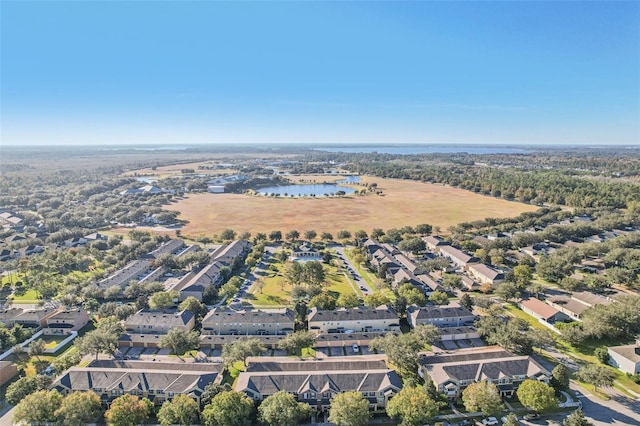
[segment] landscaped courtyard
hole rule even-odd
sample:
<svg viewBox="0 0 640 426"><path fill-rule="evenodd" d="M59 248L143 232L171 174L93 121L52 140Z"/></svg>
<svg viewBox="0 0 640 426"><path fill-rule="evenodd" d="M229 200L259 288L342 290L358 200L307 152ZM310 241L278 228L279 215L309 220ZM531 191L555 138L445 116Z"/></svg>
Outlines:
<svg viewBox="0 0 640 426"><path fill-rule="evenodd" d="M272 256L267 262L264 270L257 275L258 280L254 284L250 290L246 298L251 304L257 307L263 306L267 307L292 306L290 296L292 285L287 282L284 273L286 267L287 266ZM331 265L323 264L325 272L325 282L323 286L324 291L336 298L343 294L349 294L354 293L360 298L362 295L357 288L345 275L338 267Z"/></svg>

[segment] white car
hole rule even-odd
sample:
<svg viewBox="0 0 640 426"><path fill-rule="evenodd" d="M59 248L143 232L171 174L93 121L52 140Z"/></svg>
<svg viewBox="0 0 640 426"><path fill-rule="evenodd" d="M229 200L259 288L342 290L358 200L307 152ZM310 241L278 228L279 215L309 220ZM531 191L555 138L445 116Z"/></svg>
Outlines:
<svg viewBox="0 0 640 426"><path fill-rule="evenodd" d="M495 426L499 424L499 423L496 417L487 417L489 418L485 418L482 420L482 424L486 426Z"/></svg>
<svg viewBox="0 0 640 426"><path fill-rule="evenodd" d="M353 343L352 348L354 353L358 353L359 352L359 348L358 344Z"/></svg>

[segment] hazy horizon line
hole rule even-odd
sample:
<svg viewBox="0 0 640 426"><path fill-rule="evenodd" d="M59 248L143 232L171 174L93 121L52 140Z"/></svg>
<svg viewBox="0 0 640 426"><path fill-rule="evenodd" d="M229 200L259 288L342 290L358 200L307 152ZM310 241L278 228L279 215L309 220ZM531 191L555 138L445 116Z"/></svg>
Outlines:
<svg viewBox="0 0 640 426"><path fill-rule="evenodd" d="M183 148L193 146L232 146L236 145L247 146L299 146L312 148L331 147L390 147L413 146L457 146L461 147L470 146L489 146L539 147L575 147L596 148L601 147L605 148L618 147L640 148L640 146L635 144L613 143L609 144L575 143L540 142L536 143L522 142L330 142L293 142L289 141L277 142L259 142L240 141L236 142L125 142L88 144L70 143L66 144L62 143L24 143L20 144L14 143L0 143L0 148L41 147L65 147L102 148L106 147L115 148L120 148L140 146L157 146L164 147L171 146Z"/></svg>

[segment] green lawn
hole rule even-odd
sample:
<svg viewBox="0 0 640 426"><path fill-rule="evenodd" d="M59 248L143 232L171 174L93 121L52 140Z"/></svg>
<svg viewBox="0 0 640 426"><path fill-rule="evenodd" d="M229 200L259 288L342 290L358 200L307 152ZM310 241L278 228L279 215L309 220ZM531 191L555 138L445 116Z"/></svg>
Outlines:
<svg viewBox="0 0 640 426"><path fill-rule="evenodd" d="M3 276L0 282L1 282L2 286L6 285L7 284L14 284L17 282L23 282L23 280L24 274L18 273L19 272L14 272L9 275L5 276Z"/></svg>
<svg viewBox="0 0 640 426"><path fill-rule="evenodd" d="M27 363L24 368L25 374L28 376L33 376L37 374L37 366L40 365L41 371L48 365L53 362L56 358L55 356L45 355L39 355L39 362L37 357L31 357Z"/></svg>
<svg viewBox="0 0 640 426"><path fill-rule="evenodd" d="M511 304L505 304L504 306L507 311L514 317L522 319L526 321L534 328L545 330L551 330L549 328L543 325L535 318L523 311L518 308L518 307Z"/></svg>
<svg viewBox="0 0 640 426"><path fill-rule="evenodd" d="M270 265L275 265L278 271L270 270L266 271L267 275L263 277L263 284L261 290L255 291L255 287L250 289L254 293L249 295L245 298L255 306L291 306L290 295L291 286L285 280L282 271L284 267L282 264L272 259ZM359 296L352 285L341 271L337 267L333 266L324 265L326 276L326 281L325 290L337 297L342 294L355 293Z"/></svg>
<svg viewBox="0 0 640 426"><path fill-rule="evenodd" d="M40 302L39 295L35 290L29 289L23 294L15 295L15 293L12 297L14 303L19 304L34 304Z"/></svg>
<svg viewBox="0 0 640 426"><path fill-rule="evenodd" d="M239 361L228 367L228 370L231 377L235 380L242 371L243 373L246 369L244 365L241 361Z"/></svg>
<svg viewBox="0 0 640 426"><path fill-rule="evenodd" d="M303 348L301 352L301 356L304 358L306 357L311 358L315 358L316 356L316 351L314 348L308 347L310 348Z"/></svg>
<svg viewBox="0 0 640 426"><path fill-rule="evenodd" d="M198 350L189 350L179 356L174 354L171 354L167 356L169 357L180 358L184 359L185 358L195 358L198 353Z"/></svg>
<svg viewBox="0 0 640 426"><path fill-rule="evenodd" d="M337 296L344 294L354 293L354 289L344 274L334 267L329 267L326 276L326 281L327 285L326 290Z"/></svg>
<svg viewBox="0 0 640 426"><path fill-rule="evenodd" d="M270 266L274 264L277 268L277 271L273 271L269 269L266 270L267 275L263 277L263 283L262 288L258 291L254 291L254 288L250 289L253 293L248 295L246 299L250 301L253 305L258 306L267 305L265 306L274 305L280 306L282 305L290 305L289 293L291 286L286 283L282 273L283 265L271 259Z"/></svg>

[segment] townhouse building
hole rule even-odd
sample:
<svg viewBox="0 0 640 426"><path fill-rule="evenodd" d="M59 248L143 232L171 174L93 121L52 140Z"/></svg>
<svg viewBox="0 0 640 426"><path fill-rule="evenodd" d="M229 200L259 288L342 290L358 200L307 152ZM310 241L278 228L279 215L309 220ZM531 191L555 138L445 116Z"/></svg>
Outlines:
<svg viewBox="0 0 640 426"><path fill-rule="evenodd" d="M396 311L391 307L387 305L382 305L376 308L360 307L347 309L343 308L332 310L321 310L315 307L310 310L308 316L308 326L310 331L320 334L333 333L365 332L386 331L400 331L399 319Z"/></svg>

